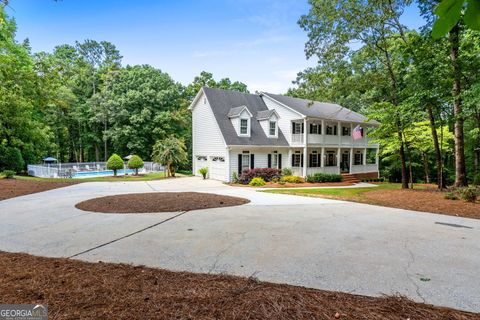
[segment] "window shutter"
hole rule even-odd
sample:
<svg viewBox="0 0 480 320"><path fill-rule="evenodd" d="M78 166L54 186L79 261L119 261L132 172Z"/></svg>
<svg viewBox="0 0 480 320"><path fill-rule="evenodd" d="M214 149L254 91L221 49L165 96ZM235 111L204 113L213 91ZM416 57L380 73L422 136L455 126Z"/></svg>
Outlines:
<svg viewBox="0 0 480 320"><path fill-rule="evenodd" d="M282 154L278 154L278 169L282 169Z"/></svg>
<svg viewBox="0 0 480 320"><path fill-rule="evenodd" d="M268 168L271 168L271 164L272 156L271 154L268 154Z"/></svg>
<svg viewBox="0 0 480 320"><path fill-rule="evenodd" d="M238 154L238 176L240 176L242 172L242 154Z"/></svg>
<svg viewBox="0 0 480 320"><path fill-rule="evenodd" d="M313 132L313 125L311 122L309 126L310 127L309 131L310 129L309 133L312 134Z"/></svg>
<svg viewBox="0 0 480 320"><path fill-rule="evenodd" d="M301 157L301 162L300 167L303 167L304 159L304 155L302 152Z"/></svg>
<svg viewBox="0 0 480 320"><path fill-rule="evenodd" d="M296 123L292 122L292 134L296 133L295 132L295 124Z"/></svg>
<svg viewBox="0 0 480 320"><path fill-rule="evenodd" d="M304 129L306 128L304 128L304 124L302 121L301 128L301 133L304 133Z"/></svg>
<svg viewBox="0 0 480 320"><path fill-rule="evenodd" d="M313 154L309 154L309 162L308 166L311 167L312 167L312 160L314 155Z"/></svg>
<svg viewBox="0 0 480 320"><path fill-rule="evenodd" d="M317 133L319 134L323 134L322 129L322 125L320 124L318 124L318 129Z"/></svg>
<svg viewBox="0 0 480 320"><path fill-rule="evenodd" d="M295 154L292 154L291 162L291 166L294 167L294 162Z"/></svg>
<svg viewBox="0 0 480 320"><path fill-rule="evenodd" d="M317 160L317 166L320 167L321 167L321 154L317 154L318 159Z"/></svg>
<svg viewBox="0 0 480 320"><path fill-rule="evenodd" d="M254 154L251 154L250 157L250 163L251 161L250 165L250 168L253 169L254 167Z"/></svg>
<svg viewBox="0 0 480 320"><path fill-rule="evenodd" d="M337 126L334 126L334 135L337 135Z"/></svg>

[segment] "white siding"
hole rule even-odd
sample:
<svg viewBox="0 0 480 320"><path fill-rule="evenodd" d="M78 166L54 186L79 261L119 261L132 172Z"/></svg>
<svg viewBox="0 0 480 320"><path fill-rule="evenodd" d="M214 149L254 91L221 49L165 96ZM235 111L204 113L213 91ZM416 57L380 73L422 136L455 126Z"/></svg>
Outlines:
<svg viewBox="0 0 480 320"><path fill-rule="evenodd" d="M281 148L276 149L275 147L269 148L250 148L247 146L244 148L242 148L230 150L229 156L230 160L230 178L231 180L231 175L234 172L238 174L238 154L240 154L244 151L248 151L252 154L254 154L254 168L268 168L268 155L276 151L280 154L282 154L282 168L291 167L288 158L288 152L285 148L279 149Z"/></svg>
<svg viewBox="0 0 480 320"><path fill-rule="evenodd" d="M274 113L269 119L261 120L259 122L267 137L272 138L278 137L278 119L276 115ZM277 136L270 136L269 124L271 120L277 122Z"/></svg>
<svg viewBox="0 0 480 320"><path fill-rule="evenodd" d="M274 109L278 114L280 118L278 121L279 128L283 133L290 145L291 142L291 121L295 119L301 119L302 116L295 112L281 105L267 97L263 95L263 99L268 109Z"/></svg>
<svg viewBox="0 0 480 320"><path fill-rule="evenodd" d="M228 162L226 145L211 108L203 93L202 93L197 102L192 109L192 139L193 143L192 150L193 162L192 160L193 168L193 173L198 176L200 176L196 163L196 156L206 156L208 160L207 166L209 165L212 157L213 156L225 157ZM224 180L227 180L228 174L227 170L225 170Z"/></svg>

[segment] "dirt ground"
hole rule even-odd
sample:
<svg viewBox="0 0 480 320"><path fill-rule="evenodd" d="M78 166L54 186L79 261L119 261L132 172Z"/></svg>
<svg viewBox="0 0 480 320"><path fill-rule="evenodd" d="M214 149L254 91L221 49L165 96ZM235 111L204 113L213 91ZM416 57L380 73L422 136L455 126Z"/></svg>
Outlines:
<svg viewBox="0 0 480 320"><path fill-rule="evenodd" d="M25 254L0 252L0 294L3 303L38 303L48 305L49 319L250 319L396 319L425 320L446 319L457 320L480 319L480 314L475 314L413 302L403 297L386 297L376 298L304 288L294 286L261 282L253 278L245 278L222 275L213 275L166 271L166 270L107 263L88 263L75 260L37 257Z"/></svg>
<svg viewBox="0 0 480 320"><path fill-rule="evenodd" d="M81 202L75 206L80 210L108 213L139 213L162 212L168 212L187 211L199 209L234 206L251 202L247 199L206 193L188 192L160 192L156 193L145 193L118 195L96 198Z"/></svg>
<svg viewBox="0 0 480 320"><path fill-rule="evenodd" d="M23 180L11 179L7 179L3 178L5 179L0 179L0 200L3 200L19 196L40 192L72 185L72 183L62 182L46 182Z"/></svg>
<svg viewBox="0 0 480 320"><path fill-rule="evenodd" d="M362 196L368 203L411 210L431 212L455 216L480 219L480 203L471 203L461 200L449 200L444 198L444 194L435 189L415 190L387 189L382 190L376 190L363 193Z"/></svg>

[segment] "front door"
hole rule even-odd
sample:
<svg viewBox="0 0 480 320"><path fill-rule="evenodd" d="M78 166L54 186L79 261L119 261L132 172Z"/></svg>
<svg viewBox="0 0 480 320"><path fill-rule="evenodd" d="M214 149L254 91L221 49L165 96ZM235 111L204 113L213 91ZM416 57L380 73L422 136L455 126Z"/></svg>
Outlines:
<svg viewBox="0 0 480 320"><path fill-rule="evenodd" d="M340 168L342 173L349 173L350 166L349 162L349 153L342 153L341 158Z"/></svg>

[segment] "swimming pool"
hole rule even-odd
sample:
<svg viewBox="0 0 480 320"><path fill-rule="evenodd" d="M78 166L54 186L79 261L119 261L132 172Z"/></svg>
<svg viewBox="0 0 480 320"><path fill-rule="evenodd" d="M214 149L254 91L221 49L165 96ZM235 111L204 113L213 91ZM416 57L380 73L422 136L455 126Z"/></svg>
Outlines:
<svg viewBox="0 0 480 320"><path fill-rule="evenodd" d="M105 170L101 171L82 171L76 172L73 176L73 178L85 178L103 176L113 176L114 174L113 170ZM131 174L135 173L135 170L131 169L119 169L121 170L117 170L117 175Z"/></svg>

